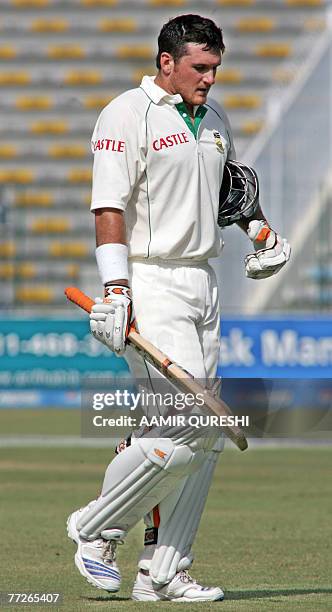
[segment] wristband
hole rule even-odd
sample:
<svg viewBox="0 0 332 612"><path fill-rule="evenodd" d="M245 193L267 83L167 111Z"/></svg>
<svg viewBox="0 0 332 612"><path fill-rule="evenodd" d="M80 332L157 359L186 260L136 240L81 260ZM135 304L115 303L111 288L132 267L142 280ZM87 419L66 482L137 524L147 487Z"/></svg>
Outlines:
<svg viewBox="0 0 332 612"><path fill-rule="evenodd" d="M266 242L272 230L268 225L266 221L262 220L252 220L249 224L247 231L248 236L252 242Z"/></svg>
<svg viewBox="0 0 332 612"><path fill-rule="evenodd" d="M100 277L103 285L114 280L123 279L128 279L128 248L126 245L115 243L107 243L101 245L96 248L96 259Z"/></svg>

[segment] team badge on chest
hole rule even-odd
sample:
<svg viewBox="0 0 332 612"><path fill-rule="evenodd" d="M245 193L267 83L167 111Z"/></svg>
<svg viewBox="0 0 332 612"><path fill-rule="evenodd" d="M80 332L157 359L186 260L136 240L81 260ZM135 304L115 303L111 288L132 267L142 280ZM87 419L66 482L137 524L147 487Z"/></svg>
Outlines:
<svg viewBox="0 0 332 612"><path fill-rule="evenodd" d="M217 148L220 153L224 153L225 152L224 145L222 141L221 135L218 131L214 130L213 133L215 141Z"/></svg>

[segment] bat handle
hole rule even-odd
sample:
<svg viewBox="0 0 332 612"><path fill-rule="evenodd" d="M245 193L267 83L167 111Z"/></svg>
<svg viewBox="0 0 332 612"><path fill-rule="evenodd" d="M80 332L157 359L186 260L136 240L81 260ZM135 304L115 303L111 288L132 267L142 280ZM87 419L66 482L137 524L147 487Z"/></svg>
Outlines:
<svg viewBox="0 0 332 612"><path fill-rule="evenodd" d="M75 304L77 305L87 312L90 313L95 302L91 298L85 294L79 289L75 287L67 287L64 292L67 298Z"/></svg>

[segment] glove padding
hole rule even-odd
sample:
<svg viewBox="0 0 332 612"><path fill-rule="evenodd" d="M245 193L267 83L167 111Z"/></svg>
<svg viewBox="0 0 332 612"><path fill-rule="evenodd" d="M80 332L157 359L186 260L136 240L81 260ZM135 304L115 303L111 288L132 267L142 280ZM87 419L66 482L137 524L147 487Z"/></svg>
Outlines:
<svg viewBox="0 0 332 612"><path fill-rule="evenodd" d="M129 287L121 285L113 285L105 287L105 298L96 298L90 316L90 329L94 337L104 344L118 356L122 356L125 351L125 343L130 330L130 327L134 319L132 301Z"/></svg>
<svg viewBox="0 0 332 612"><path fill-rule="evenodd" d="M269 227L263 220L254 220L249 223L247 232L250 239L253 241L255 252L250 254L245 257L245 263L246 277L254 279L264 279L277 273L286 263L290 259L291 248L287 240L283 238Z"/></svg>

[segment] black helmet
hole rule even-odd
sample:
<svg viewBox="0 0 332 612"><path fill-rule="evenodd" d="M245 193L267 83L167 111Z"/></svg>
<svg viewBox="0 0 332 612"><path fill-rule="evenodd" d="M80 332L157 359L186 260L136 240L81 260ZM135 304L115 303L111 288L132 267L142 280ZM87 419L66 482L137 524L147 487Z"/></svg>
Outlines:
<svg viewBox="0 0 332 612"><path fill-rule="evenodd" d="M220 189L219 200L218 224L221 228L232 224L244 217L251 217L258 207L259 201L259 184L257 175L254 169L238 161L228 160L225 165L222 184Z"/></svg>

